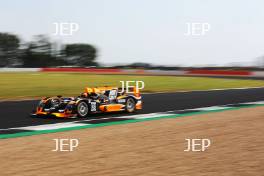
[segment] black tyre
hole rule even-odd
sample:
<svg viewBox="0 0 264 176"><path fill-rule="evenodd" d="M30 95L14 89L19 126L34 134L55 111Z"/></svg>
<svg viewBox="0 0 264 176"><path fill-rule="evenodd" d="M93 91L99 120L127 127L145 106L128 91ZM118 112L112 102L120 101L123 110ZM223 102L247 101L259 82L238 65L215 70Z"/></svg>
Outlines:
<svg viewBox="0 0 264 176"><path fill-rule="evenodd" d="M134 99L132 98L128 98L126 102L126 111L130 113L134 112L135 110L135 104L136 104Z"/></svg>
<svg viewBox="0 0 264 176"><path fill-rule="evenodd" d="M84 101L80 101L77 105L77 111L78 117L86 117L87 116L89 112L89 108L88 104Z"/></svg>

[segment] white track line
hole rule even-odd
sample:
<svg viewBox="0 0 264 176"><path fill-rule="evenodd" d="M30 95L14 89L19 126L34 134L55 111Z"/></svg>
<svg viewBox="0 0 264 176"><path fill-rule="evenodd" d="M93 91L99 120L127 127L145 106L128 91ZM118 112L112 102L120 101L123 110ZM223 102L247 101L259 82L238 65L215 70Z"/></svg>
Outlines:
<svg viewBox="0 0 264 176"><path fill-rule="evenodd" d="M216 110L220 110L232 108L232 107L217 106L216 106L210 106L212 107L207 107L199 108L191 109L194 110L198 110L207 111Z"/></svg>
<svg viewBox="0 0 264 176"><path fill-rule="evenodd" d="M203 90L199 90L183 91L167 92L160 92L146 93L148 92L144 93L140 93L144 95L145 94L159 94L174 93L181 93L196 92L202 92L215 91L230 90L240 90L253 89L264 88L263 86L259 87L246 87L230 88L215 89Z"/></svg>
<svg viewBox="0 0 264 176"><path fill-rule="evenodd" d="M239 104L264 104L264 101L259 101L255 102L251 102L241 103Z"/></svg>
<svg viewBox="0 0 264 176"><path fill-rule="evenodd" d="M35 131L42 130L49 130L58 129L65 128L81 126L90 125L88 124L79 124L71 122L64 122L66 123L62 123L48 124L44 125L30 126L25 127L11 128L8 129L14 129L29 130Z"/></svg>
<svg viewBox="0 0 264 176"><path fill-rule="evenodd" d="M172 115L172 114L164 112L160 112L158 113L154 113L144 114L132 115L117 117L114 118L126 118L130 119L128 118L137 119L145 119L150 118L161 117L165 116ZM176 116L176 113L175 114Z"/></svg>

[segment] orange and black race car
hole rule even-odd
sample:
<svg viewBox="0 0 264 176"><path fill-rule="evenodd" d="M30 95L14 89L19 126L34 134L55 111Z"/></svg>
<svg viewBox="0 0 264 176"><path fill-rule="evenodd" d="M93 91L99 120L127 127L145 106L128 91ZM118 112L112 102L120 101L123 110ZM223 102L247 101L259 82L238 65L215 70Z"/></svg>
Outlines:
<svg viewBox="0 0 264 176"><path fill-rule="evenodd" d="M130 113L136 110L142 109L142 103L141 96L138 90L134 87L132 93L128 93L120 92L118 87L110 87L107 86L103 87L93 87L95 88L86 87L84 92L80 96L76 97L64 97L60 96L54 97L47 97L42 99L37 106L33 111L32 116L53 116L63 118L86 117L90 114L103 112L107 112L126 111Z"/></svg>

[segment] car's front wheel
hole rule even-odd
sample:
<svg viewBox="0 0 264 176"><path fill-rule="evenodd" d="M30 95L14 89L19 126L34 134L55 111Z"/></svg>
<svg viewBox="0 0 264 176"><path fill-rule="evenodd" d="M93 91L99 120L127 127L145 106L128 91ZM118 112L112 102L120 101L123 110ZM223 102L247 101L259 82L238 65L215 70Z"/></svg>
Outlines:
<svg viewBox="0 0 264 176"><path fill-rule="evenodd" d="M87 103L84 101L82 101L78 103L77 106L77 111L78 117L86 117L87 116L89 111L89 107Z"/></svg>

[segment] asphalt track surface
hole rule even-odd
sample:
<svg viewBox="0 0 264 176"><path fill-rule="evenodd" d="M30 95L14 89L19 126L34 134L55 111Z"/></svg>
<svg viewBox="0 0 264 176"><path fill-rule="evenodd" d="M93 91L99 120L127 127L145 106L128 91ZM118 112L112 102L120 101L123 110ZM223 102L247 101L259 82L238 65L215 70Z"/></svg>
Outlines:
<svg viewBox="0 0 264 176"><path fill-rule="evenodd" d="M146 94L142 95L143 97L143 109L136 114L142 114L168 111L188 109L198 108L210 106L217 106L221 105L241 103L259 101L264 101L264 88L252 88L250 89L235 89L225 90L203 91L186 92L170 93ZM76 121L76 119L66 119L44 118L38 118L30 117L30 114L33 108L38 102L37 100L29 100L25 101L12 101L0 102L0 129L5 129L9 128L29 126L65 122ZM91 115L91 118L98 118L98 119L106 117L128 115L125 113L109 113L107 114L99 114Z"/></svg>

